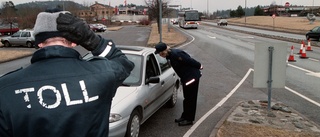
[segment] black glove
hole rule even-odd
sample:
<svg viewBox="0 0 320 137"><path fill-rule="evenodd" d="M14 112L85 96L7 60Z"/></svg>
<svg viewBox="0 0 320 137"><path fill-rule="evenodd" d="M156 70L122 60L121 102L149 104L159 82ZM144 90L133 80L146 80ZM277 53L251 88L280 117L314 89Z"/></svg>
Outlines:
<svg viewBox="0 0 320 137"><path fill-rule="evenodd" d="M69 13L60 13L58 18L57 19L57 29L61 32L62 32L63 37L70 41L80 45L86 49L90 51L94 50L99 44L100 43L101 37L97 35L90 29L89 25L82 20L76 17Z"/></svg>

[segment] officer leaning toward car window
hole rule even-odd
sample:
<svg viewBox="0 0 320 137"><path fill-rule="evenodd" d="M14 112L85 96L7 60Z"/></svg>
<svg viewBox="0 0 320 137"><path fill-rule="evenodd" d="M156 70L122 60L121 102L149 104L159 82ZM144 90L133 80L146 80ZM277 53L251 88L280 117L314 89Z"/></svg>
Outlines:
<svg viewBox="0 0 320 137"><path fill-rule="evenodd" d="M116 48L112 40L105 39L93 33L85 22L66 11L53 11L39 13L34 28L35 38L35 42L40 49L35 52L32 57L31 64L27 67L3 76L0 79L0 137L108 137L110 108L113 97L118 87L129 75L134 66L120 50ZM91 52L95 57L90 60L83 60L78 52L72 48L78 44Z"/></svg>
<svg viewBox="0 0 320 137"><path fill-rule="evenodd" d="M177 125L181 126L192 125L195 119L197 100L199 81L202 74L201 74L200 70L204 69L203 68L201 64L201 63L190 57L191 56L182 50L176 49L172 49L164 43L161 42L156 45L155 48L156 49L155 53L160 55L162 57L170 60L171 65L175 71L181 79L183 90L183 94L184 98L183 103L183 112L180 118L174 120L179 124Z"/></svg>

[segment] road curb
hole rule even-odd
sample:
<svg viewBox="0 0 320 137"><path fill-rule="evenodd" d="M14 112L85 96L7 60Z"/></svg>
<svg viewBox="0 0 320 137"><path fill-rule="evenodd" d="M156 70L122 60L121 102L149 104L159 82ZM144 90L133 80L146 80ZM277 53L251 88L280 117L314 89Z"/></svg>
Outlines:
<svg viewBox="0 0 320 137"><path fill-rule="evenodd" d="M299 123L303 123L304 120L310 124L302 124L301 129L301 130L308 131L311 133L317 134L320 133L320 128L318 124L313 121L312 121L304 115L300 113L296 110L291 107L286 105L283 103L279 101L274 101L271 103L275 104L271 107L276 109L272 109L273 113L274 114L278 115L277 118L272 118L272 120L277 121L285 120L286 118L295 119L300 119L295 121L297 122L292 123L292 120L291 122L287 122L287 124L291 124L295 125L294 123L298 123L297 125L301 125ZM232 113L236 111L241 105L247 102L248 101L240 101L229 110L221 119L215 126L211 132L210 137L216 137L219 133L219 131L222 126L227 120L227 119L231 117ZM258 126L265 127L271 127L271 125L275 125L278 126L280 125L274 124L268 125L262 124ZM255 123L251 121L247 118L244 118L250 121L242 124L250 125ZM247 112L243 111L239 112L235 112L240 115L242 114L240 113L246 113L247 115ZM295 130L290 128L286 129L284 128L284 130L294 131ZM249 114L249 118L251 116L255 117L255 115L253 114ZM286 109L280 110L281 107L288 108ZM260 115L263 117L267 117L267 115ZM240 117L235 115L232 117L235 117L239 118ZM291 112L286 112L283 110L288 110ZM294 114L292 115L286 115L286 113L289 114ZM277 113L281 111L285 113ZM299 126L297 128L297 126L294 128L299 129ZM243 107L247 108L245 104ZM310 125L304 127L303 125ZM254 104L252 106L257 107ZM263 106L265 105L261 104L259 105ZM267 109L265 108L260 108L260 109ZM235 123L233 122L228 121L228 122L233 123ZM280 128L278 127L272 127L275 128ZM278 107L280 109L277 109L277 105ZM259 102L261 103L261 99ZM258 107L255 109L259 109ZM286 125L289 127L291 126ZM234 122L236 123L238 123L238 122ZM248 103L251 104L253 103Z"/></svg>
<svg viewBox="0 0 320 137"><path fill-rule="evenodd" d="M217 134L219 129L226 120L230 115L241 103L245 102L246 101L241 101L239 102L230 109L221 119L215 126L211 133L209 137L216 137L216 133Z"/></svg>

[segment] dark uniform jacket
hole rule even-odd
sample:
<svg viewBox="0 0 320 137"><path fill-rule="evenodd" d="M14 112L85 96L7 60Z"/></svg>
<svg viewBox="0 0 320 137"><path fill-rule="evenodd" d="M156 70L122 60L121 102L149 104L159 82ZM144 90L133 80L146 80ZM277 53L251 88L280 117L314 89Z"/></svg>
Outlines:
<svg viewBox="0 0 320 137"><path fill-rule="evenodd" d="M183 51L178 49L170 49L169 55L165 58L169 59L172 66L175 71L181 79L181 83L185 83L193 79L197 80L198 79L201 77L201 71L200 73L201 63L190 57L190 55Z"/></svg>
<svg viewBox="0 0 320 137"><path fill-rule="evenodd" d="M54 46L46 47L35 52L31 60L31 65L25 68L4 76L0 78L0 137L107 137L109 126L109 116L112 99L118 87L129 75L134 66L119 49L115 48L114 44L110 41L104 40L96 50L92 52L95 55L102 55L103 57L86 61L82 59L77 51L73 49L60 46Z"/></svg>

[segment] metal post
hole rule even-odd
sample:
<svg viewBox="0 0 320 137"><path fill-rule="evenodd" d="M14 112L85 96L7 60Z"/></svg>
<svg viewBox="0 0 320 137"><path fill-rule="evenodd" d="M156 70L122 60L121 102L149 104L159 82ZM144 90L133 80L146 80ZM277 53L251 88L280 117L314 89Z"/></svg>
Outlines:
<svg viewBox="0 0 320 137"><path fill-rule="evenodd" d="M273 54L274 46L273 48L272 46L268 48L269 52L269 62L268 77L268 82L267 80L268 88L268 111L271 112L271 96L272 80L272 66Z"/></svg>
<svg viewBox="0 0 320 137"><path fill-rule="evenodd" d="M167 29L168 27L168 32L170 32L170 26L171 28L170 23L170 16L169 18L170 14L168 11L167 16L168 24L167 22L168 26ZM167 2L167 11L169 7L169 6Z"/></svg>
<svg viewBox="0 0 320 137"><path fill-rule="evenodd" d="M313 14L314 2L314 0L313 0L312 13Z"/></svg>
<svg viewBox="0 0 320 137"><path fill-rule="evenodd" d="M207 19L209 19L210 15L209 12L209 0L207 0L207 17L208 15Z"/></svg>
<svg viewBox="0 0 320 137"><path fill-rule="evenodd" d="M247 0L245 0L245 26L246 24L246 11L247 7L246 9L247 5Z"/></svg>
<svg viewBox="0 0 320 137"><path fill-rule="evenodd" d="M162 42L162 2L163 1L159 0L159 24L160 30L159 28L160 32L160 42Z"/></svg>
<svg viewBox="0 0 320 137"><path fill-rule="evenodd" d="M273 31L275 28L275 18L273 16Z"/></svg>

